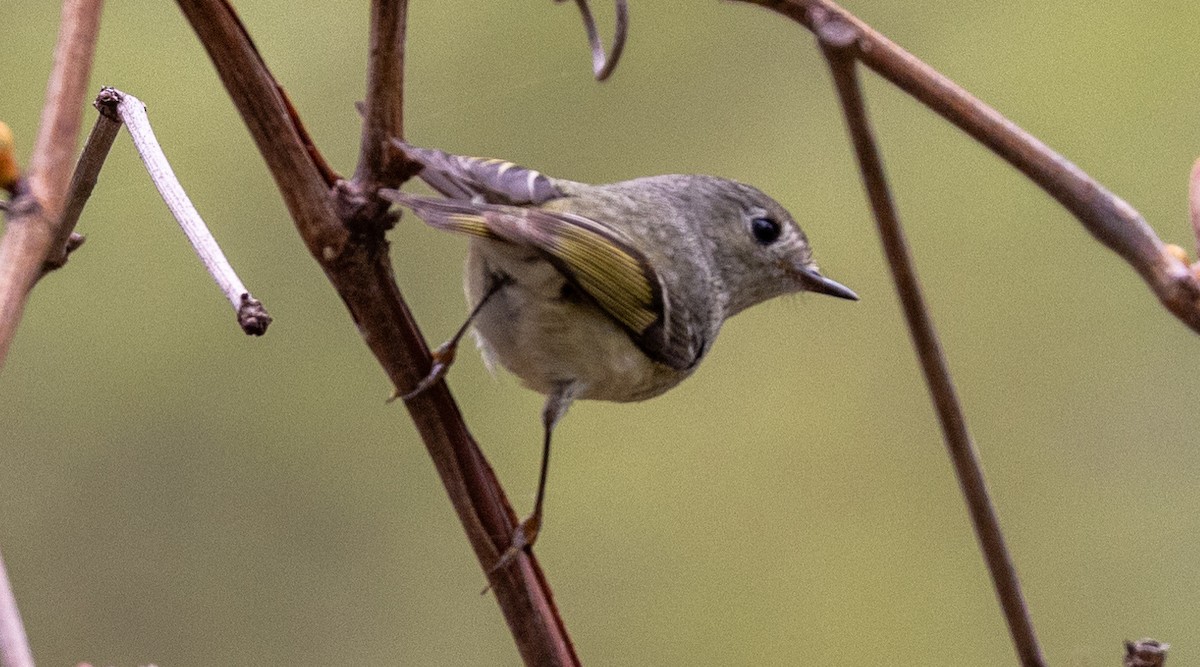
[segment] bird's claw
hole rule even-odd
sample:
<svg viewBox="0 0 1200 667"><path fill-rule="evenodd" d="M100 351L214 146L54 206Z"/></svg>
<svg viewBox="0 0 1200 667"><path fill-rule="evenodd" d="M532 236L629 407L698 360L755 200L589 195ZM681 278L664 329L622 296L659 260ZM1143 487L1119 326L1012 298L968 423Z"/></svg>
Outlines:
<svg viewBox="0 0 1200 667"><path fill-rule="evenodd" d="M509 547L502 553L500 557L488 572L490 576L505 568L513 562L519 554L530 549L536 540L540 529L541 520L539 516L533 515L521 521L515 529ZM490 589L490 585L481 591L483 595Z"/></svg>
<svg viewBox="0 0 1200 667"><path fill-rule="evenodd" d="M408 401L424 392L445 376L454 360L457 346L452 342L442 344L430 354L433 362L429 372L417 385L414 389L406 393L394 395L390 400L398 398L404 401Z"/></svg>

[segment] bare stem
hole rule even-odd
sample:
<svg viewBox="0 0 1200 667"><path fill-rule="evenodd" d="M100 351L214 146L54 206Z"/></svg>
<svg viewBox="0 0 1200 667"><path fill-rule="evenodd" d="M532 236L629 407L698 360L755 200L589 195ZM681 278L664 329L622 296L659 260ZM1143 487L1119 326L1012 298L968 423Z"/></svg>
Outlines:
<svg viewBox="0 0 1200 667"><path fill-rule="evenodd" d="M359 159L354 180L365 188L393 187L405 181L410 174L395 172L396 162L390 139L403 136L404 52L407 28L407 0L377 0L371 4L371 24L368 64L367 92L363 107L363 127Z"/></svg>
<svg viewBox="0 0 1200 667"><path fill-rule="evenodd" d="M203 264L238 314L239 323L247 334L262 335L271 321L259 302L251 296L220 248L217 242L190 200L171 167L152 129L143 103L135 97L112 88L105 88L97 99L97 105L115 113L125 124L152 181L188 239Z"/></svg>
<svg viewBox="0 0 1200 667"><path fill-rule="evenodd" d="M939 340L925 301L902 227L889 190L881 159L872 133L857 77L855 60L848 48L857 37L856 27L835 17L815 19L817 34L832 72L886 256L903 308L906 320L962 491L1017 652L1023 665L1040 667L1044 662L1021 590L1018 576L1004 541L998 518L989 496L981 465Z"/></svg>
<svg viewBox="0 0 1200 667"><path fill-rule="evenodd" d="M857 60L901 88L1016 167L1072 213L1095 238L1126 260L1145 280L1164 306L1190 328L1200 333L1200 280L1181 259L1172 254L1136 210L1053 150L977 98L834 3L828 0L743 0L772 9L815 31L814 19L818 16L834 16L856 29L856 39L846 48Z"/></svg>
<svg viewBox="0 0 1200 667"><path fill-rule="evenodd" d="M64 266L70 253L82 243L84 237L74 234L74 229L85 206L97 182L98 176L121 126L121 122L114 112L97 103L99 114L82 152L79 157L70 183L56 237L45 263L46 271L55 270Z"/></svg>
<svg viewBox="0 0 1200 667"><path fill-rule="evenodd" d="M63 5L59 34L54 53L54 64L48 83L41 124L33 150L25 188L8 204L9 217L0 246L0 368L4 364L31 289L43 274L43 265L55 241L62 207L71 173L75 147L81 125L88 78L90 74L102 5L101 0L66 0Z"/></svg>
<svg viewBox="0 0 1200 667"><path fill-rule="evenodd" d="M0 667L34 667L33 657L9 580L2 556L0 556Z"/></svg>

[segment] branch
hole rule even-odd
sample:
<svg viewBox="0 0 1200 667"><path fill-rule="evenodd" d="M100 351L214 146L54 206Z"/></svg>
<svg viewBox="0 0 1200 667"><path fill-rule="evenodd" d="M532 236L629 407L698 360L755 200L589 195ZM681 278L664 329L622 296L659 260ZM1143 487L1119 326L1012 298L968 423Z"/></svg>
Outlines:
<svg viewBox="0 0 1200 667"><path fill-rule="evenodd" d="M9 217L0 246L0 368L2 368L31 290L43 273L43 265L57 237L61 211L71 172L75 147L81 125L88 78L90 74L102 4L101 0L65 0L39 132L34 146L27 178L15 185L19 193L9 204Z"/></svg>
<svg viewBox="0 0 1200 667"><path fill-rule="evenodd" d="M363 107L363 127L359 159L353 180L364 188L397 187L413 174L396 171L399 166L390 140L403 135L403 108L404 64L408 0L379 0L371 4L371 26L368 63L367 94Z"/></svg>
<svg viewBox="0 0 1200 667"><path fill-rule="evenodd" d="M322 160L231 7L223 0L176 0L202 42L274 178L301 237L345 303L361 335L394 386L403 393L416 386L430 368L429 350L395 283L383 233L392 221L385 209L345 207L347 185L321 166ZM578 664L577 658L535 557L520 558L521 567L489 572L515 531L516 517L492 471L466 427L459 410L443 382L405 403L493 590L523 659L530 664ZM377 1L372 13L372 44L392 44L398 59L402 53L386 35L393 24L398 34L405 21L388 13L405 11L405 3ZM370 109L396 109L377 99L366 99L367 117L399 120L394 113L377 114ZM358 212L380 211L369 217L356 217ZM364 170L370 172L375 161L368 157ZM368 137L377 130L364 130Z"/></svg>
<svg viewBox="0 0 1200 667"><path fill-rule="evenodd" d="M834 16L815 18L817 35L832 72L886 256L912 338L956 474L1021 663L1028 666L1045 665L1021 590L1018 576L1005 544L997 515L989 496L982 470L940 342L923 296L905 236L889 190L881 159L871 129L857 76L853 53L849 49L858 35L854 27Z"/></svg>
<svg viewBox="0 0 1200 667"><path fill-rule="evenodd" d="M101 169L121 126L121 121L114 113L97 104L97 108L100 112L76 165L66 197L62 217L49 256L45 259L44 270L48 272L61 268L67 261L70 253L83 243L84 237L73 232L85 205L95 186Z"/></svg>
<svg viewBox="0 0 1200 667"><path fill-rule="evenodd" d="M855 28L855 40L846 47L855 58L932 109L1017 168L1071 212L1095 238L1126 260L1144 279L1165 307L1194 331L1200 332L1200 279L1187 264L1165 248L1163 243L1136 210L1060 155L978 99L829 0L741 0L772 9L815 31L814 19L819 15L834 17Z"/></svg>
<svg viewBox="0 0 1200 667"><path fill-rule="evenodd" d="M272 319L258 300L253 298L237 275L175 175L153 132L143 103L135 97L112 88L104 88L95 102L102 115L111 114L119 117L125 124L154 185L189 240L204 266L217 283L237 313L239 324L247 335L263 335Z"/></svg>
<svg viewBox="0 0 1200 667"><path fill-rule="evenodd" d="M620 60L626 42L629 22L627 0L615 0L616 15L613 46L610 54L606 55L604 47L600 40L594 17L586 0L575 0L581 15L593 57L593 72L597 81L604 81L611 75ZM565 0L554 0L559 3Z"/></svg>
<svg viewBox="0 0 1200 667"><path fill-rule="evenodd" d="M0 667L34 667L33 657L9 580L2 557L0 557Z"/></svg>

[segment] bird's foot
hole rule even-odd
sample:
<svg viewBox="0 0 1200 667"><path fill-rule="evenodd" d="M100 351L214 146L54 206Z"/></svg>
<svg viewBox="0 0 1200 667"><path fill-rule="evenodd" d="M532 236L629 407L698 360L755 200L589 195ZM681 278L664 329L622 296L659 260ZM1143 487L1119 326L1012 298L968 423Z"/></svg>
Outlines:
<svg viewBox="0 0 1200 667"><path fill-rule="evenodd" d="M457 344L456 339L442 344L431 353L432 363L430 371L417 385L412 391L403 394L397 393L392 396L389 401L399 398L405 401L411 400L428 389L439 380L444 377L455 359Z"/></svg>
<svg viewBox="0 0 1200 667"><path fill-rule="evenodd" d="M521 521L515 529L509 546L502 554L490 571L494 573L505 568L523 551L530 549L536 540L540 530L541 518L535 514Z"/></svg>

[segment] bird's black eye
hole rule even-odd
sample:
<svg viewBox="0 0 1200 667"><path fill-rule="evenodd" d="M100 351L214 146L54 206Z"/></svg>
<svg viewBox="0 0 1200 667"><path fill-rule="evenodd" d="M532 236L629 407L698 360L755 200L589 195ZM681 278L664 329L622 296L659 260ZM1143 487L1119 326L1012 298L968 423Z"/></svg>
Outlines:
<svg viewBox="0 0 1200 667"><path fill-rule="evenodd" d="M776 241L780 236L782 229L781 224L772 218L764 217L756 217L751 222L751 230L757 242L763 245L768 245Z"/></svg>

